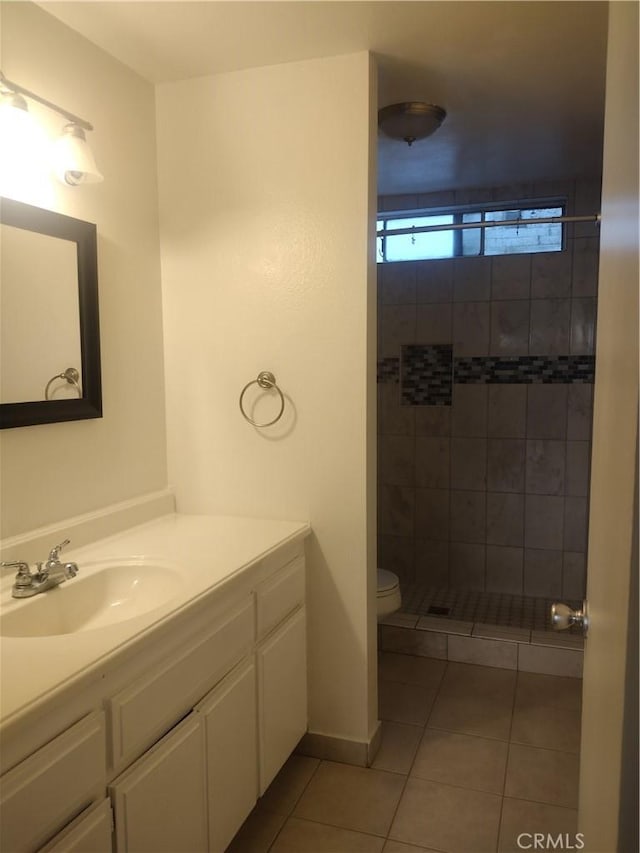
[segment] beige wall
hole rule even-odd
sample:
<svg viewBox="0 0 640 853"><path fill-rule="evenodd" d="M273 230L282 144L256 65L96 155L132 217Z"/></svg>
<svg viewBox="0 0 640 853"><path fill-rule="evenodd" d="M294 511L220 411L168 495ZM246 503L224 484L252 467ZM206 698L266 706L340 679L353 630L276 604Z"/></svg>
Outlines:
<svg viewBox="0 0 640 853"><path fill-rule="evenodd" d="M166 468L162 333L156 177L154 87L31 3L2 3L2 72L14 81L92 122L96 131L88 136L104 178L104 183L69 189L50 179L37 189L13 190L14 198L97 223L104 418L100 419L6 430L1 433L2 537L7 537L166 486ZM56 329L48 340L25 338L24 347L51 348L52 374L65 368L56 361ZM31 108L54 133L63 125L63 119L42 108Z"/></svg>
<svg viewBox="0 0 640 853"><path fill-rule="evenodd" d="M180 512L215 512L310 520L314 530L309 563L310 728L313 732L365 742L375 726L375 596L365 594L375 566L372 450L375 446L374 394L375 288L372 261L371 202L375 192L375 148L371 138L375 93L370 55L360 54L255 69L159 86L157 100L169 471ZM286 413L276 426L258 431L243 420L237 407L240 390L262 370L272 370L286 397ZM267 420L277 409L274 399L263 399L253 414ZM249 411L256 397L254 385L246 395Z"/></svg>

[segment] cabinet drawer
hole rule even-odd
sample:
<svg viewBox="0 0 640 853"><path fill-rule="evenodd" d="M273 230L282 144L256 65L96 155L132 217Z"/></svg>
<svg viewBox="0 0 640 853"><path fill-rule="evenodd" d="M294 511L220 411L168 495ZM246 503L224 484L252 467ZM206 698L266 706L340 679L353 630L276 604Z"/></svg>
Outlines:
<svg viewBox="0 0 640 853"><path fill-rule="evenodd" d="M287 615L304 602L305 596L305 564L304 559L302 555L259 586L257 590L257 635L259 640L264 637L284 619Z"/></svg>
<svg viewBox="0 0 640 853"><path fill-rule="evenodd" d="M253 625L253 598L250 597L197 641L183 648L160 665L144 679L139 680L113 697L109 702L113 756L113 766L117 767L139 755L183 715L252 648L254 632Z"/></svg>
<svg viewBox="0 0 640 853"><path fill-rule="evenodd" d="M91 802L104 794L106 782L105 754L106 750L104 713L94 712L80 721L4 775L0 781L0 807L2 814L0 833L0 849L4 851L32 851L49 839Z"/></svg>

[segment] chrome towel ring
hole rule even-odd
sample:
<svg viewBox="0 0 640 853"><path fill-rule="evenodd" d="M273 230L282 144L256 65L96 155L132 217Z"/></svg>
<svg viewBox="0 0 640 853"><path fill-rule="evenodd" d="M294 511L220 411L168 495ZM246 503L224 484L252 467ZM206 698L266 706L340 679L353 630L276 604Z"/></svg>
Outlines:
<svg viewBox="0 0 640 853"><path fill-rule="evenodd" d="M276 383L275 375L268 371L261 371L258 375L257 379L251 381L245 385L240 394L239 401L239 406L242 416L251 424L256 427L261 428L267 427L276 423L282 416L285 406L285 401L282 392ZM244 396L246 392L253 384L257 384L260 388L268 390L275 389L280 398L280 410L274 419L264 423L258 423L249 416L245 411L243 405Z"/></svg>
<svg viewBox="0 0 640 853"><path fill-rule="evenodd" d="M82 391L79 382L79 374L78 370L72 367L69 367L63 372L52 377L47 384L45 388L45 400L49 401L49 389L52 383L57 379L65 379L67 383L72 385L76 388L79 397L82 397Z"/></svg>

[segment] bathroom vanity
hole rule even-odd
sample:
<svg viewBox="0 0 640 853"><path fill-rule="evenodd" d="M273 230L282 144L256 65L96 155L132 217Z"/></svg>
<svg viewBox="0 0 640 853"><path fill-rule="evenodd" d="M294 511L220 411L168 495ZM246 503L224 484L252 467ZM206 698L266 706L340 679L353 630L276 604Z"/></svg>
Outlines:
<svg viewBox="0 0 640 853"><path fill-rule="evenodd" d="M310 531L305 523L172 514L68 553L81 569L78 577L27 601L12 601L4 579L2 593L2 652L0 842L1 850L91 853L223 851L307 729L307 685L304 539Z"/></svg>

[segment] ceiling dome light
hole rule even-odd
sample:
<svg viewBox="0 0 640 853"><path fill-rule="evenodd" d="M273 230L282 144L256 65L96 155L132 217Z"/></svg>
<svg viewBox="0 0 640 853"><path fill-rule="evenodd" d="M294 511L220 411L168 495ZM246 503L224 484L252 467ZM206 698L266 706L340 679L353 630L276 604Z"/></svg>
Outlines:
<svg viewBox="0 0 640 853"><path fill-rule="evenodd" d="M54 170L59 179L65 184L74 186L86 183L96 183L104 180L103 176L98 169L92 152L87 142L84 129L72 121L64 126L61 135L55 143L54 162Z"/></svg>
<svg viewBox="0 0 640 853"><path fill-rule="evenodd" d="M420 102L406 102L389 105L378 111L378 125L385 134L393 139L404 140L410 147L414 141L428 137L440 127L446 116L446 112L441 106Z"/></svg>

